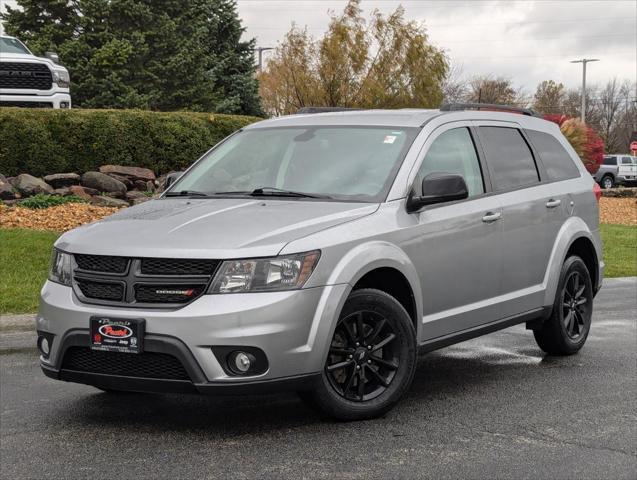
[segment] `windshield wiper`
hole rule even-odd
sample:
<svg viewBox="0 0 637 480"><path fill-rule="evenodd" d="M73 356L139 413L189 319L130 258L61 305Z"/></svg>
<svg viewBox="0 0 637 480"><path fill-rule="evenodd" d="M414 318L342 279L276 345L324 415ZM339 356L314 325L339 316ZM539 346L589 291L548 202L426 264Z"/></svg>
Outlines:
<svg viewBox="0 0 637 480"><path fill-rule="evenodd" d="M172 192L167 192L165 196L168 197L174 197L185 196L183 197L189 196L206 197L210 196L209 194L202 192L191 190L180 190L182 191Z"/></svg>
<svg viewBox="0 0 637 480"><path fill-rule="evenodd" d="M281 189L273 187L261 187L254 190L249 194L252 196L273 196L296 197L311 198L326 199L330 199L331 197L327 195L320 195L294 191Z"/></svg>

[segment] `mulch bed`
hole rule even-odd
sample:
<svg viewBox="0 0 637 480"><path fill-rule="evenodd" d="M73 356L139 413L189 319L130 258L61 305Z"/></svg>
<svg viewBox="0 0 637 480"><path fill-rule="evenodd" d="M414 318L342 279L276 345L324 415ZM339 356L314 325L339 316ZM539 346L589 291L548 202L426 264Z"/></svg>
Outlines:
<svg viewBox="0 0 637 480"><path fill-rule="evenodd" d="M101 219L116 212L118 208L106 207L100 207L87 204L71 203L44 209L30 209L19 207L8 207L0 204L0 228L23 228L39 230L50 230L62 232L72 229L84 224ZM637 200L633 198L615 198L601 197L600 202L600 219L602 223L629 225L637 226Z"/></svg>
<svg viewBox="0 0 637 480"><path fill-rule="evenodd" d="M614 198L602 197L600 200L600 219L601 223L613 224L630 225L637 226L637 199L633 198Z"/></svg>
<svg viewBox="0 0 637 480"><path fill-rule="evenodd" d="M39 230L50 230L62 232L67 231L87 223L95 221L110 215L119 210L118 208L108 207L102 207L79 203L69 203L67 204L51 207L44 209L31 209L19 207L8 207L0 204L0 228L21 228Z"/></svg>

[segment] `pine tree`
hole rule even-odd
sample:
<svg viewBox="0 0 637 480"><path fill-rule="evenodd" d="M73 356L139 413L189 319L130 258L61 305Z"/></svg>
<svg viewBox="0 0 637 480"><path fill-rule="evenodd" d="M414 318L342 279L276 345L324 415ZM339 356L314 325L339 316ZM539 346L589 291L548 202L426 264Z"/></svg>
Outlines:
<svg viewBox="0 0 637 480"><path fill-rule="evenodd" d="M260 115L261 111L256 80L254 76L254 41L240 41L243 30L236 9L236 0L193 0L186 2L179 0L17 0L22 10L14 9L3 15L8 33L19 37L37 54L41 55L48 50L56 51L71 74L74 105L88 108L139 108L161 110L189 110Z"/></svg>

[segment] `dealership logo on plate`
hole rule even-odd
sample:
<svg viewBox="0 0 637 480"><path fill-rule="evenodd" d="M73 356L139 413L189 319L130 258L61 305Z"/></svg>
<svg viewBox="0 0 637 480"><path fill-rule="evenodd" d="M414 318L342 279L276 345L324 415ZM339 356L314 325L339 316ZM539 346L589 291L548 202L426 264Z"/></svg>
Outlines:
<svg viewBox="0 0 637 480"><path fill-rule="evenodd" d="M117 339L122 339L131 337L133 335L133 331L129 327L117 325L103 325L98 328L99 333L108 338Z"/></svg>

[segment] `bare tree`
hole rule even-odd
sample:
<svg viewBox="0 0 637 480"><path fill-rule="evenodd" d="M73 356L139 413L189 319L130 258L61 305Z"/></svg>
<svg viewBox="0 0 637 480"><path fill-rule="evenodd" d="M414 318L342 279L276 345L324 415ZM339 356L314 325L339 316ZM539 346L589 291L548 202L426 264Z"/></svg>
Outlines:
<svg viewBox="0 0 637 480"><path fill-rule="evenodd" d="M463 76L463 69L462 65L455 64L451 64L446 78L442 85L443 95L443 103L461 103L467 100L468 88L468 81Z"/></svg>

